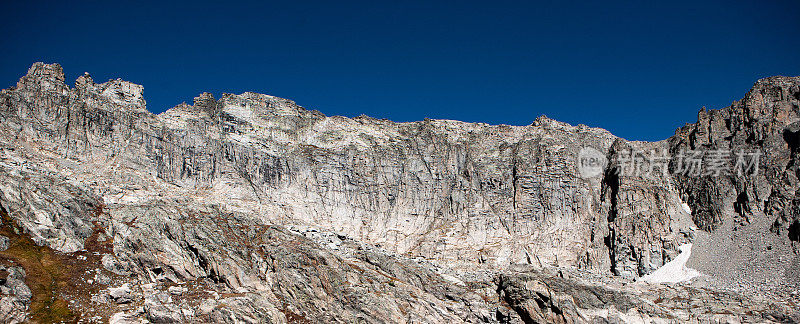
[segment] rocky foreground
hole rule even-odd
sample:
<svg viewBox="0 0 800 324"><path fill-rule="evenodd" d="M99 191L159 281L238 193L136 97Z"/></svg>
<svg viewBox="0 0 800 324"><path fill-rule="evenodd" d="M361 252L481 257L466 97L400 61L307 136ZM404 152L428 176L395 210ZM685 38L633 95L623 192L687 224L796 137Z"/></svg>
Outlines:
<svg viewBox="0 0 800 324"><path fill-rule="evenodd" d="M68 87L60 65L35 63L15 86L0 93L0 322L95 322L376 323L567 323L800 322L800 77L775 77L759 80L743 99L721 110L701 110L697 122L678 129L673 137L659 142L629 142L600 129L570 125L541 117L528 126L491 125L444 120L398 123L366 117L328 117L284 99L255 93L225 94L217 100L207 93L156 116L146 109L141 86L117 79L98 84L86 73ZM631 169L631 156L663 155L662 164L651 158ZM586 152L602 163L586 168Z"/></svg>

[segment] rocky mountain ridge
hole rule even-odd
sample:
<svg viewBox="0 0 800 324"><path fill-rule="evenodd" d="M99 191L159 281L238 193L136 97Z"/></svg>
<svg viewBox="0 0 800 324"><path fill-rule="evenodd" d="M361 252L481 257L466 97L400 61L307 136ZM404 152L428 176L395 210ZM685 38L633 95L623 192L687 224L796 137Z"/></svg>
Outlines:
<svg viewBox="0 0 800 324"><path fill-rule="evenodd" d="M147 111L141 86L117 79L99 85L86 73L69 88L60 65L35 63L15 87L0 92L0 143L2 147L0 201L13 247L28 241L49 248L56 261L66 254L79 261L65 272L39 271L70 284L86 286L81 296L59 293L66 316L115 321L376 322L577 322L597 320L654 321L733 319L797 321L798 257L797 139L800 95L799 78L777 77L759 80L745 98L722 110L700 111L698 122L679 129L671 139L654 143L625 141L601 129L570 125L541 117L529 126L490 125L443 120L397 123L365 117L329 117L285 99L254 93L226 94L217 100L207 93L156 116ZM759 152L758 173L691 176L677 171L680 151L713 152ZM636 281L677 257L679 246L695 243L690 265L706 275L701 279L667 288ZM36 319L38 303L14 279L2 302L7 320ZM668 153L669 172L643 174L625 171L619 160L630 151ZM579 156L586 147L602 153L609 162L597 176L581 175ZM10 279L37 268L24 262L26 255L4 254ZM705 295L701 309L667 297ZM746 292L775 298L777 303L741 297Z"/></svg>

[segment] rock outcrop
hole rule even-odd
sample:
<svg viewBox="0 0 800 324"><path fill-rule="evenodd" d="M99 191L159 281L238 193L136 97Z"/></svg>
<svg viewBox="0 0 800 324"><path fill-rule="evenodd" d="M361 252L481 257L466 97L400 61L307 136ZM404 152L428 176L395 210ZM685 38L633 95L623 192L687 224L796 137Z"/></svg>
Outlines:
<svg viewBox="0 0 800 324"><path fill-rule="evenodd" d="M4 226L48 250L66 268L52 277L80 281L86 289L61 292L76 317L124 323L145 320L153 322L537 322L723 320L795 321L798 283L798 195L799 78L776 77L759 81L743 100L723 110L701 111L698 122L679 129L671 139L654 143L630 142L597 128L574 126L541 117L528 126L491 125L442 120L399 123L365 117L328 117L284 99L255 93L225 94L219 100L207 93L156 116L147 111L142 87L119 79L97 84L87 73L68 87L60 65L35 63L15 87L0 91L0 197ZM633 281L674 259L681 245L692 242L698 252L688 263L709 276L701 282L665 287ZM682 169L684 152L728 152L727 169L695 176ZM736 265L743 258L730 258L730 250L747 257L765 249L757 268L715 270L714 264ZM748 169L737 173L736 152L761 157ZM3 306L8 321L40 316ZM738 295L743 291L770 292L774 303ZM37 299L17 296L2 303L36 306ZM704 299L691 309L676 300L687 297ZM0 255L23 265L27 255ZM600 165L585 166L588 151ZM718 248L722 242L735 242L736 250Z"/></svg>

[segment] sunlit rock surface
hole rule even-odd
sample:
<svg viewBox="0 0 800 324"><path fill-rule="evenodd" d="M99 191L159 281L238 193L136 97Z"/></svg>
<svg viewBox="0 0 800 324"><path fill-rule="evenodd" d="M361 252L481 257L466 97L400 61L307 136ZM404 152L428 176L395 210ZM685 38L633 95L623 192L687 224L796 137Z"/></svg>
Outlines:
<svg viewBox="0 0 800 324"><path fill-rule="evenodd" d="M540 116L529 126L492 125L444 120L398 123L366 117L328 117L284 99L255 93L225 94L219 100L207 93L158 115L147 112L142 87L119 79L97 84L87 73L68 87L60 65L35 63L15 87L0 92L0 197L6 230L32 242L47 249L60 270L33 269L81 289L62 289L57 292L66 305L62 317L89 321L152 322L584 322L598 320L633 322L734 321L797 321L799 258L798 156L800 127L798 78L778 77L760 80L742 100L723 110L701 111L698 122L681 128L668 140L653 143L625 141L601 129L573 126ZM761 152L757 173L688 176L675 171L675 153L681 151L747 150ZM638 281L678 256L680 246L693 243L692 255L685 265L702 273L698 278L664 286ZM620 157L631 151L668 153L669 170L644 174L621 171ZM0 300L5 320L43 320L42 314L13 308L20 303L39 310L38 299L17 295ZM596 174L581 173L580 155L585 147L600 153L610 162ZM19 248L0 255L5 263L26 265Z"/></svg>

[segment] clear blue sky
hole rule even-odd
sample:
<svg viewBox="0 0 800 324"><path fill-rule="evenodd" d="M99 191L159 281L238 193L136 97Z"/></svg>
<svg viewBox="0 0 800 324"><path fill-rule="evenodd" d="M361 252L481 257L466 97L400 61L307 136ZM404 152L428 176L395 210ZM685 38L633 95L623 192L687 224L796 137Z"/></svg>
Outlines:
<svg viewBox="0 0 800 324"><path fill-rule="evenodd" d="M773 75L800 75L800 0L755 1L543 1L539 2L471 1L361 1L351 2L327 1L233 2L205 3L198 1L179 3L96 1L3 1L0 5L0 87L11 87L34 61L61 62L70 84L86 70L99 82L118 77L144 85L149 110L159 113L206 90L213 93L254 91L289 98L306 107L331 115L357 116L362 114L399 121L441 118L497 124L528 125L541 114L566 122L606 128L619 136L634 140L661 140L673 134L675 128L695 120L699 107L720 108L741 97L757 79Z"/></svg>

